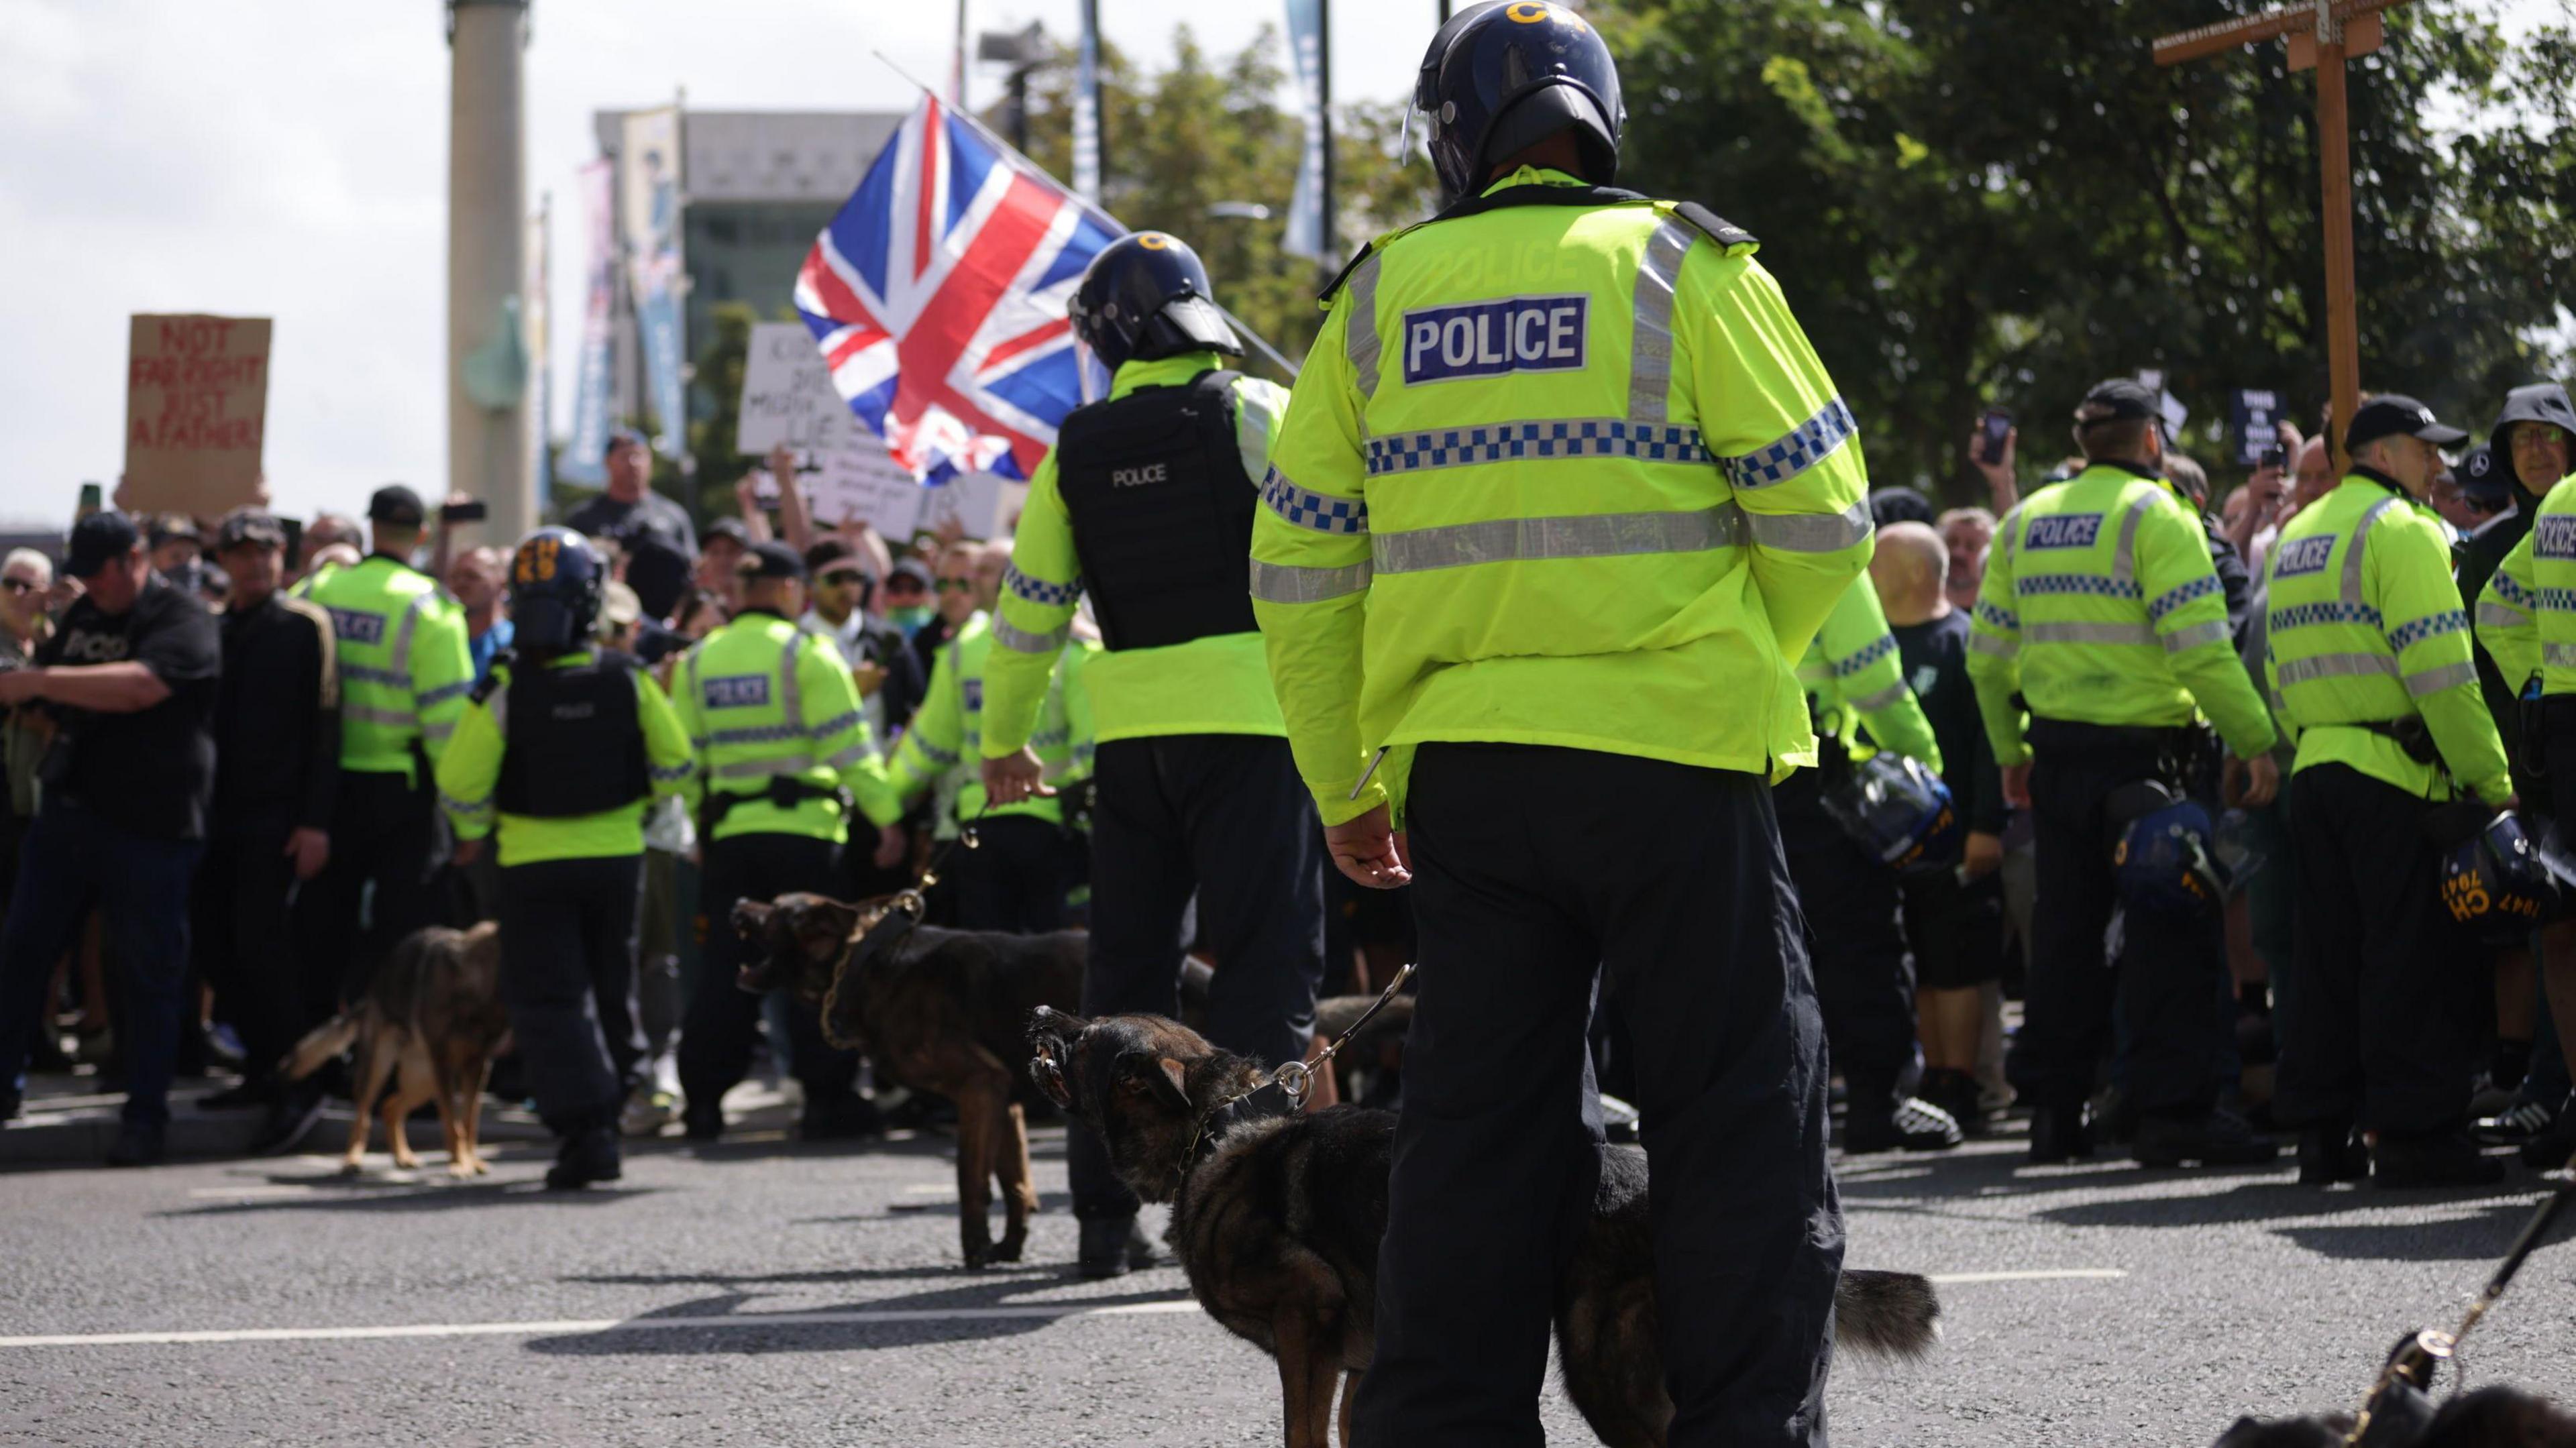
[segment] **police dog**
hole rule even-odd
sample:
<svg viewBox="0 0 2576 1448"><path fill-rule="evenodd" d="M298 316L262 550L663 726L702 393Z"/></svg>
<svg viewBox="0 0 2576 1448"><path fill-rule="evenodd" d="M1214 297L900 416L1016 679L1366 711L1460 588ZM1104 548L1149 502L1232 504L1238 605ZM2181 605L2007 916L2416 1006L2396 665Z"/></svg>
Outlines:
<svg viewBox="0 0 2576 1448"><path fill-rule="evenodd" d="M2576 1448L2576 1420L2540 1396L2500 1384L2447 1400L2435 1412L2427 1403L2419 1412L2429 1414L2430 1422L2375 1424L2367 1440L2375 1448ZM2215 1448L2342 1448L2355 1421L2350 1415L2338 1414L2267 1422L2243 1418L2216 1442Z"/></svg>
<svg viewBox="0 0 2576 1448"><path fill-rule="evenodd" d="M436 1102L453 1175L464 1179L489 1170L479 1151L479 1117L491 1060L507 1046L510 1025L498 989L500 958L497 923L485 921L466 931L428 927L401 941L360 1000L303 1038L282 1066L287 1078L300 1080L355 1045L355 1117L341 1169L351 1175L360 1172L378 1099L394 1164L407 1170L421 1164L406 1139L404 1121L422 1102Z"/></svg>
<svg viewBox="0 0 2576 1448"><path fill-rule="evenodd" d="M892 896L854 904L798 892L767 903L742 899L731 912L736 933L761 949L739 974L740 986L755 993L782 986L821 1006L824 1037L836 1046L867 1050L878 1071L909 1088L944 1095L958 1108L957 1171L963 1256L968 1268L1020 1260L1038 1196L1032 1182L1024 1105L1025 1075L1013 1066L1024 1047L1023 1021L1038 1007L1071 1008L1078 1003L1088 936L1078 930L1028 936L918 926L870 940L867 933L892 909ZM998 1245L990 1237L988 1185L996 1182L1004 1198L1005 1226Z"/></svg>
<svg viewBox="0 0 2576 1448"><path fill-rule="evenodd" d="M1099 1132L1123 1181L1143 1199L1173 1204L1169 1237L1200 1303L1222 1326L1274 1355L1282 1380L1288 1448L1325 1448L1337 1388L1342 1388L1341 1441L1349 1445L1351 1398L1374 1349L1375 1264L1384 1232L1395 1114L1349 1106L1234 1125L1210 1147L1200 1133L1211 1112L1261 1079L1257 1063L1218 1050L1177 1021L1136 1015L1085 1020L1048 1009L1030 1019L1031 1076L1060 1108ZM1642 1151L1607 1148L1592 1221L1559 1283L1555 1330L1568 1395L1602 1441L1616 1448L1661 1448L1673 1414L1656 1345L1646 1165ZM1937 1302L1930 1282L1913 1274L1847 1270L1836 1292L1836 1339L1845 1348L1909 1359L1927 1352L1936 1335Z"/></svg>

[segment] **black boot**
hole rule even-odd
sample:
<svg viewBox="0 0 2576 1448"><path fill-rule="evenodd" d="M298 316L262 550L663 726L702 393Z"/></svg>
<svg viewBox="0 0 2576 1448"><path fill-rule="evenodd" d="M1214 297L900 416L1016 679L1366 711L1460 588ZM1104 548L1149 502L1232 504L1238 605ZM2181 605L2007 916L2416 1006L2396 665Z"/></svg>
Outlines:
<svg viewBox="0 0 2576 1448"><path fill-rule="evenodd" d="M2081 1103L2070 1106L2039 1106L2032 1117L2029 1157L2034 1164L2061 1164L2080 1159L2091 1159L2093 1146Z"/></svg>
<svg viewBox="0 0 2576 1448"><path fill-rule="evenodd" d="M2277 1159L2278 1143L2252 1131L2242 1118L2224 1110L2211 1109L2204 1112L2146 1114L2141 1116L2132 1145L2132 1155L2141 1165L2172 1168L2191 1161L2206 1166L2260 1165Z"/></svg>
<svg viewBox="0 0 2576 1448"><path fill-rule="evenodd" d="M2321 1126L2310 1126L2301 1131L2297 1157L2299 1184L2320 1186L2365 1180L2369 1174L2369 1153L2348 1121Z"/></svg>
<svg viewBox="0 0 2576 1448"><path fill-rule="evenodd" d="M1891 1103L1882 1101L1874 1107L1856 1098L1847 1120L1844 1147L1846 1155L1862 1155L1895 1150L1934 1151L1957 1148L1963 1140L1957 1121L1938 1106L1917 1097L1902 1097Z"/></svg>
<svg viewBox="0 0 2576 1448"><path fill-rule="evenodd" d="M2372 1184L2392 1188L2469 1187L2492 1185L2504 1179L2505 1165L2501 1160L2484 1157L2463 1130L2412 1135L2381 1132L2373 1157Z"/></svg>
<svg viewBox="0 0 2576 1448"><path fill-rule="evenodd" d="M713 1142L721 1138L725 1125L725 1121L720 1106L700 1105L697 1097L688 1097L683 1113L684 1134L687 1140L694 1142Z"/></svg>
<svg viewBox="0 0 2576 1448"><path fill-rule="evenodd" d="M104 1160L106 1165L112 1167L128 1167L156 1165L166 1156L165 1130L163 1124L156 1122L125 1121Z"/></svg>
<svg viewBox="0 0 2576 1448"><path fill-rule="evenodd" d="M1160 1258L1133 1217L1101 1217L1082 1220L1077 1266L1080 1275L1087 1280L1104 1280L1156 1265Z"/></svg>
<svg viewBox="0 0 2576 1448"><path fill-rule="evenodd" d="M852 1094L807 1107L800 1120L799 1137L807 1141L840 1140L882 1136L885 1132L885 1123L875 1104L867 1098Z"/></svg>
<svg viewBox="0 0 2576 1448"><path fill-rule="evenodd" d="M2572 1158L2576 1158L2576 1109L2561 1110L2551 1128L2522 1143L2518 1153L2523 1164L2539 1171L2552 1171L2569 1165ZM5 1113L0 1113L0 1119L5 1119Z"/></svg>
<svg viewBox="0 0 2576 1448"><path fill-rule="evenodd" d="M545 1186L551 1190L577 1190L596 1183L615 1181L622 1176L622 1163L617 1132L613 1124L589 1124L566 1136L559 1150L558 1159L545 1175Z"/></svg>
<svg viewBox="0 0 2576 1448"><path fill-rule="evenodd" d="M1973 1138L1986 1135L1987 1125L1981 1103L1981 1091L1973 1076L1965 1071L1941 1069L1926 1071L1919 1093L1923 1099L1938 1107L1954 1119L1964 1136Z"/></svg>
<svg viewBox="0 0 2576 1448"><path fill-rule="evenodd" d="M319 1085L309 1080L292 1084L273 1095L260 1128L245 1149L251 1155L282 1154L301 1144L318 1122L325 1103L325 1095Z"/></svg>

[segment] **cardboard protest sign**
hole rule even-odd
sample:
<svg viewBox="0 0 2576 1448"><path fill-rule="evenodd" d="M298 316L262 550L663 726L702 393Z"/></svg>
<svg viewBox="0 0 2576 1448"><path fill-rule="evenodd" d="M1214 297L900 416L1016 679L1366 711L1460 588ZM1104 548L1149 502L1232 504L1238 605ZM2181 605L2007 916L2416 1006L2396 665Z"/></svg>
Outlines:
<svg viewBox="0 0 2576 1448"><path fill-rule="evenodd" d="M258 499L272 328L270 319L138 314L131 317L125 460L121 504L129 510L211 516Z"/></svg>
<svg viewBox="0 0 2576 1448"><path fill-rule="evenodd" d="M762 455L783 444L805 455L820 455L851 434L864 431L834 387L827 365L803 323L756 323L749 342L737 428L737 447L744 455Z"/></svg>

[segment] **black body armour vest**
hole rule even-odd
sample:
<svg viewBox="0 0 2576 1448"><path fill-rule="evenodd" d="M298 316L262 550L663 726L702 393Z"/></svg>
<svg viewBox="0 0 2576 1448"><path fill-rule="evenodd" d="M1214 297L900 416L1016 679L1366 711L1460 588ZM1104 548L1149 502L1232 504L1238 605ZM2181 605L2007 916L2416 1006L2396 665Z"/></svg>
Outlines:
<svg viewBox="0 0 2576 1448"><path fill-rule="evenodd" d="M635 680L636 661L622 654L603 652L587 663L557 669L531 660L514 669L506 692L505 753L495 796L499 811L527 817L552 818L582 816L642 803L651 790Z"/></svg>
<svg viewBox="0 0 2576 1448"><path fill-rule="evenodd" d="M1149 388L1073 411L1059 428L1056 451L1060 492L1070 517L1084 581L1109 650L1164 647L1205 637L1257 631L1247 583L1250 536L1257 499L1256 481L1245 475L1238 446L1231 388L1239 373L1220 370L1203 374L1188 385Z"/></svg>

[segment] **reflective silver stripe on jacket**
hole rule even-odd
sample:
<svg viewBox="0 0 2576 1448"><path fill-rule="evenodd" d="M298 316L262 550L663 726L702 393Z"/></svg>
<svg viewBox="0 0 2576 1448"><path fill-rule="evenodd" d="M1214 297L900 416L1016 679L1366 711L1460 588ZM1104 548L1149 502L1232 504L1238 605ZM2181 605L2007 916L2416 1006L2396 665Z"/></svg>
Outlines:
<svg viewBox="0 0 2576 1448"><path fill-rule="evenodd" d="M1049 654L1059 651L1069 639L1069 626L1061 626L1043 633L1032 633L1019 628L997 615L992 622L992 636L997 643L1016 652L1035 654Z"/></svg>
<svg viewBox="0 0 2576 1448"><path fill-rule="evenodd" d="M1850 704L1860 712L1869 713L1890 707L1902 701L1910 692L1908 685L1901 680L1868 695L1850 699Z"/></svg>
<svg viewBox="0 0 2576 1448"><path fill-rule="evenodd" d="M1973 651L2008 660L2016 657L2020 649L2020 639L1984 632L1973 632L1968 643Z"/></svg>
<svg viewBox="0 0 2576 1448"><path fill-rule="evenodd" d="M1838 552L1869 541L1874 527L1866 498L1839 514L1769 514L1747 511L1746 518L1752 541L1757 546L1793 552L1822 553Z"/></svg>
<svg viewBox="0 0 2576 1448"><path fill-rule="evenodd" d="M824 764L836 772L847 769L860 763L872 756L874 752L872 744L863 739L825 758Z"/></svg>
<svg viewBox="0 0 2576 1448"><path fill-rule="evenodd" d="M2207 644L2228 642L2231 637L2230 625L2222 618L2179 630L2162 636L2163 647L2170 654L2178 654Z"/></svg>
<svg viewBox="0 0 2576 1448"><path fill-rule="evenodd" d="M508 684L497 684L483 702L496 730L506 742L507 736L507 712Z"/></svg>
<svg viewBox="0 0 2576 1448"><path fill-rule="evenodd" d="M1379 275L1381 254L1373 249L1354 270L1345 286L1350 300L1346 329L1346 353L1363 404L1373 397L1378 385L1382 345L1376 318L1376 292Z"/></svg>
<svg viewBox="0 0 2576 1448"><path fill-rule="evenodd" d="M2151 489L2143 493L2131 504L2123 517L2116 545L2112 576L2117 581L2125 583L2135 581L2135 540L2145 514L2154 504L2157 493Z"/></svg>
<svg viewBox="0 0 2576 1448"><path fill-rule="evenodd" d="M1718 457L1718 466L1738 490L1756 490L1785 483L1823 462L1857 434L1857 420L1838 396L1784 437L1747 455Z"/></svg>
<svg viewBox="0 0 2576 1448"><path fill-rule="evenodd" d="M1694 512L1657 512L1491 520L1372 536L1373 567L1377 575L1421 572L1483 563L1692 552L1739 545L1743 537L1745 517L1732 503Z"/></svg>
<svg viewBox="0 0 2576 1448"><path fill-rule="evenodd" d="M2543 647L2543 661L2545 666L2576 669L2576 644L2546 643Z"/></svg>
<svg viewBox="0 0 2576 1448"><path fill-rule="evenodd" d="M2158 645L2162 642L2152 626L2145 624L2066 622L2028 623L2023 630L2024 639L2036 643L2113 644Z"/></svg>
<svg viewBox="0 0 2576 1448"><path fill-rule="evenodd" d="M2293 685L2324 678L2366 676L2376 674L2397 675L2399 666L2393 655L2381 653L2340 653L2313 656L2277 663L2278 682L2284 690Z"/></svg>
<svg viewBox="0 0 2576 1448"><path fill-rule="evenodd" d="M469 678L429 690L418 695L416 701L417 707L424 710L451 699L469 694L475 686L475 681Z"/></svg>
<svg viewBox="0 0 2576 1448"><path fill-rule="evenodd" d="M1672 322L1678 278L1694 237L1700 233L1679 219L1665 218L1648 240L1634 285L1629 415L1642 422L1661 423L1667 420L1673 356Z"/></svg>
<svg viewBox="0 0 2576 1448"><path fill-rule="evenodd" d="M800 734L802 720L798 662L798 656L806 635L800 629L791 631L784 645L780 668L780 702L784 723Z"/></svg>
<svg viewBox="0 0 2576 1448"><path fill-rule="evenodd" d="M343 706L343 717L361 722L395 728L415 728L420 723L413 711L370 708L362 706Z"/></svg>
<svg viewBox="0 0 2576 1448"><path fill-rule="evenodd" d="M407 687L410 681L409 658L418 619L433 597L430 593L415 594L397 623L395 640L390 657L391 668Z"/></svg>
<svg viewBox="0 0 2576 1448"><path fill-rule="evenodd" d="M2530 626L2533 621L2531 614L2507 605L2490 602L2480 602L2477 612L2477 622L2480 627L2498 627L2509 628Z"/></svg>
<svg viewBox="0 0 2576 1448"><path fill-rule="evenodd" d="M2364 603L2363 578L2364 553L2368 534L2383 513L2400 501L2392 496L2378 500L2361 517L2347 546L2341 573L2341 596L2347 603Z"/></svg>
<svg viewBox="0 0 2576 1448"><path fill-rule="evenodd" d="M409 688L410 682L408 675L391 670L343 662L338 669L343 682L360 682L398 688Z"/></svg>
<svg viewBox="0 0 2576 1448"><path fill-rule="evenodd" d="M2474 683L2476 676L2474 665L2466 661L2404 675L2403 680L2411 696L2420 699L2466 683Z"/></svg>
<svg viewBox="0 0 2576 1448"><path fill-rule="evenodd" d="M1250 562L1249 592L1255 600L1279 604L1301 604L1321 602L1362 592L1369 588L1374 568L1367 559L1346 567L1330 568L1274 564L1255 559Z"/></svg>

